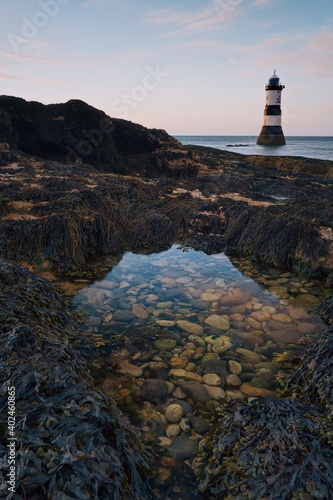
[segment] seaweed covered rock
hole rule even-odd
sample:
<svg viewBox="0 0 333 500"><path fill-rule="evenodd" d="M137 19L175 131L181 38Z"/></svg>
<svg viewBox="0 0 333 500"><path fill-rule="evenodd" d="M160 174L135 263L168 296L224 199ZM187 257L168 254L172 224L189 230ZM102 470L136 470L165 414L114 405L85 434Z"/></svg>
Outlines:
<svg viewBox="0 0 333 500"><path fill-rule="evenodd" d="M317 421L323 435L333 444L333 326L328 329L320 333L320 337L315 339L306 341L300 345L291 346L290 352L286 354L282 364L283 370L280 374L279 381L282 386L281 395L289 397L299 397L306 404L317 409L318 413Z"/></svg>
<svg viewBox="0 0 333 500"><path fill-rule="evenodd" d="M333 295L326 299L317 307L317 311L322 317L325 322L329 325L333 324Z"/></svg>
<svg viewBox="0 0 333 500"><path fill-rule="evenodd" d="M279 400L264 398L253 402L232 407L225 406L216 410L215 418L216 424L209 436L201 457L203 467L200 476L200 490L204 498L219 500L236 500L244 499L252 500L321 499L325 500L333 497L333 471L332 467L333 451L322 436L315 422L316 412L299 400Z"/></svg>
<svg viewBox="0 0 333 500"><path fill-rule="evenodd" d="M195 175L198 167L190 151L188 151L175 139L162 130L148 129L138 124L120 119L111 119L103 112L79 100L71 100L66 103L47 105L10 96L0 96L0 143L8 143L11 149L41 158L74 165L81 163L89 163L99 171L125 173L139 172L146 175L153 176L161 175L178 177Z"/></svg>
<svg viewBox="0 0 333 500"><path fill-rule="evenodd" d="M139 432L107 397L93 387L93 382L86 365L73 345L77 336L74 319L59 293L43 279L35 276L26 269L4 262L0 262L0 310L1 334L0 338L1 366L0 410L1 426L0 453L4 463L0 475L1 494L8 494L7 471L8 437L7 430L8 402L8 387L14 388L16 400L16 493L12 498L104 499L120 500L136 498L143 500L155 498L145 477L152 456L141 443Z"/></svg>

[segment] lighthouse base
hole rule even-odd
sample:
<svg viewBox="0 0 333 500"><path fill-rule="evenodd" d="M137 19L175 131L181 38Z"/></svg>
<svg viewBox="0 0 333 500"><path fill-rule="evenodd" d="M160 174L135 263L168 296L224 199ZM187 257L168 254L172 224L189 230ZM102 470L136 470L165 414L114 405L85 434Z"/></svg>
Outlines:
<svg viewBox="0 0 333 500"><path fill-rule="evenodd" d="M257 145L274 146L281 146L286 144L285 138L281 126L263 126L257 141Z"/></svg>

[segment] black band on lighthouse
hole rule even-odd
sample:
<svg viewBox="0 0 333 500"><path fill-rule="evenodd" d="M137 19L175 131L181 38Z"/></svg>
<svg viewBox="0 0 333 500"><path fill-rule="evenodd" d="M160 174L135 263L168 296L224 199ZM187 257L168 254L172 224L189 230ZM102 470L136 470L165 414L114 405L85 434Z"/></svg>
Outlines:
<svg viewBox="0 0 333 500"><path fill-rule="evenodd" d="M279 105L268 105L270 106L266 106L264 113L265 116L280 116L281 114L281 109Z"/></svg>

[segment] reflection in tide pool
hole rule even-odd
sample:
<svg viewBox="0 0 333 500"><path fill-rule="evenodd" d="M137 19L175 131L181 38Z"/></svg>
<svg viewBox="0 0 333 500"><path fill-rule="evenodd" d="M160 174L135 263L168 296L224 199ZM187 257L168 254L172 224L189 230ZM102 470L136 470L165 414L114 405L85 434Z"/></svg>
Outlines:
<svg viewBox="0 0 333 500"><path fill-rule="evenodd" d="M250 261L242 260L231 262L224 254L209 255L175 246L167 251L150 255L127 253L103 280L80 292L72 302L77 306L84 306L90 315L86 329L87 338L93 341L94 348L83 350L91 365L97 385L117 402L143 430L145 441L150 444L158 437L160 445L171 453L171 458L161 458L157 467L157 482L162 498L194 498L182 467L196 471L196 455L210 426L202 414L202 405L211 408L219 406L223 400L268 396L274 396L276 367L273 353L285 351L287 342L297 342L301 336L315 333L324 326L319 317L307 312L319 303L322 290L317 282L279 270L253 266Z"/></svg>

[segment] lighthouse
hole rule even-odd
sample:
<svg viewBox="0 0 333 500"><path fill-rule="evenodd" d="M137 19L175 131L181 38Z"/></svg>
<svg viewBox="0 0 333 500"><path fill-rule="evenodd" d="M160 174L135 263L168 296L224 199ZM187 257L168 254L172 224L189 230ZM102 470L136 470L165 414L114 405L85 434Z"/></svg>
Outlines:
<svg viewBox="0 0 333 500"><path fill-rule="evenodd" d="M266 90L266 104L264 112L264 123L256 144L266 146L270 145L275 146L285 145L286 143L281 124L281 102L282 90L286 87L280 84L280 79L276 74L276 69L273 75L269 80L265 88Z"/></svg>

